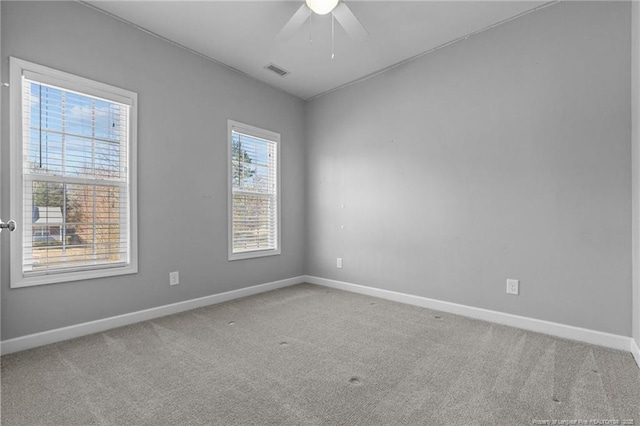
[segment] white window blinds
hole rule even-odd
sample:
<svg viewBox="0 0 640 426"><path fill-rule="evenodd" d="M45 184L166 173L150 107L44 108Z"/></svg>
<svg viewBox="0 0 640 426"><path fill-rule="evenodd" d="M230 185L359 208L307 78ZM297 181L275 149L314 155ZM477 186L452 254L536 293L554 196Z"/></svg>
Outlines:
<svg viewBox="0 0 640 426"><path fill-rule="evenodd" d="M37 73L23 73L21 81L21 152L22 238L21 269L23 278L105 269L130 267L132 262L131 190L130 155L131 105L83 93L79 90L51 84L45 76L40 80Z"/></svg>
<svg viewBox="0 0 640 426"><path fill-rule="evenodd" d="M279 251L278 153L278 143L279 135L275 134L270 138L257 136L248 126L235 124L230 132L231 144L230 150L231 192L231 238L230 257L234 259L234 255L246 255L241 257L252 257L256 255L275 254Z"/></svg>

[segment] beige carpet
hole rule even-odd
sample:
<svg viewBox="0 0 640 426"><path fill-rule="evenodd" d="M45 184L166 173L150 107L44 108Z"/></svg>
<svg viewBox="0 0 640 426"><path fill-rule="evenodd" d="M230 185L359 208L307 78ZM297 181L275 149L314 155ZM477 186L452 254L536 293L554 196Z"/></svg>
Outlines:
<svg viewBox="0 0 640 426"><path fill-rule="evenodd" d="M445 424L533 424L538 420L634 420L640 426L640 371L629 354L365 296L304 284L2 357L2 425L59 425L342 424L346 425Z"/></svg>

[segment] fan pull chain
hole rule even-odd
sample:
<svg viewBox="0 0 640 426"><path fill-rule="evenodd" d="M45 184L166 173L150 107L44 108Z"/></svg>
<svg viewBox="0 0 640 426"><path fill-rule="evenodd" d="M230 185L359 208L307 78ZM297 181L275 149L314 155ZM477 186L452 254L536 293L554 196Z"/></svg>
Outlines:
<svg viewBox="0 0 640 426"><path fill-rule="evenodd" d="M335 36L335 17L332 12L332 30L331 49L331 59L334 59L335 55L335 51L334 47L335 43L334 44Z"/></svg>
<svg viewBox="0 0 640 426"><path fill-rule="evenodd" d="M312 45L312 17L313 13L311 9L309 9L309 44Z"/></svg>

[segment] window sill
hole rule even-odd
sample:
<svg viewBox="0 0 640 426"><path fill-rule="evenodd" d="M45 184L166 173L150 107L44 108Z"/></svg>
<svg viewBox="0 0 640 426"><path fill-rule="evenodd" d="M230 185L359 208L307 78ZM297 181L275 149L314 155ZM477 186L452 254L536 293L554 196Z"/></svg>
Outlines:
<svg viewBox="0 0 640 426"><path fill-rule="evenodd" d="M270 249L272 250L267 250L253 251L237 253L229 253L229 261L231 261L247 259L263 257L279 255L281 254L281 249Z"/></svg>
<svg viewBox="0 0 640 426"><path fill-rule="evenodd" d="M110 267L80 271L55 273L43 275L39 275L25 276L19 272L16 277L12 273L10 289L60 283L93 279L124 275L138 273L137 265L126 265L128 266Z"/></svg>

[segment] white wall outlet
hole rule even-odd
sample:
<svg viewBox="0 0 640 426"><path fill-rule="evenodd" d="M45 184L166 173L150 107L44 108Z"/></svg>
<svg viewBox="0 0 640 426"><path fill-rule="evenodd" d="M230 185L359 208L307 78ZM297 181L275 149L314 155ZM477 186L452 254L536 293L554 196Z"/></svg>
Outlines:
<svg viewBox="0 0 640 426"><path fill-rule="evenodd" d="M511 279L507 279L506 284L506 293L508 294L519 295L519 280Z"/></svg>
<svg viewBox="0 0 640 426"><path fill-rule="evenodd" d="M180 283L179 278L179 272L177 271L173 271L175 272L170 272L169 277L171 286L176 285Z"/></svg>
<svg viewBox="0 0 640 426"><path fill-rule="evenodd" d="M343 262L342 258L337 258L336 265L337 268L341 269L343 266Z"/></svg>

